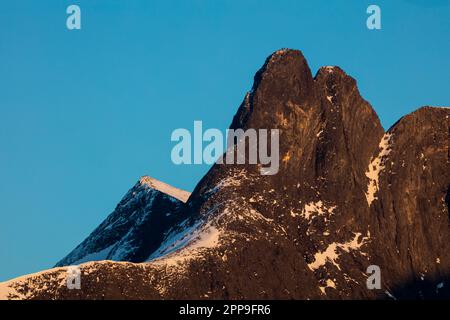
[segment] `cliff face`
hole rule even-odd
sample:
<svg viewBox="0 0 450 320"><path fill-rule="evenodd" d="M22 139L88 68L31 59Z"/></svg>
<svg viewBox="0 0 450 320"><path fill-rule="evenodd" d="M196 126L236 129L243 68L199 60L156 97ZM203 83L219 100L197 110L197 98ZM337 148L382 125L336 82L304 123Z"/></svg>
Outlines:
<svg viewBox="0 0 450 320"><path fill-rule="evenodd" d="M67 298L178 299L182 298L265 299L362 299L450 297L448 273L450 268L449 188L450 184L449 151L449 109L425 107L403 118L388 131L384 131L374 110L360 95L355 80L338 67L322 67L314 78L300 51L286 50L275 51L257 73L252 90L246 95L230 126L234 129L280 129L280 168L276 175L261 175L262 164L246 165L215 164L198 184L186 204L158 191L146 191L137 198L133 192L124 198L116 210L93 234L58 265L90 260L85 256L108 248L108 254L103 258L129 262L92 262L81 265L82 290L69 290L62 284L67 268L51 269L43 273L0 284L4 297L35 298ZM369 265L378 265L381 271L381 289L369 290L366 285Z"/></svg>
<svg viewBox="0 0 450 320"><path fill-rule="evenodd" d="M435 296L441 294L449 297L448 273L450 269L449 248L450 233L449 220L448 192L450 185L449 138L449 120L450 108L440 108L424 107L404 117L386 132L386 148L381 163L383 171L379 176L379 186L375 199L370 207L374 217L373 221L374 231L378 235L379 245L385 250L377 253L376 261L385 267L391 287L396 287L397 295L410 298Z"/></svg>

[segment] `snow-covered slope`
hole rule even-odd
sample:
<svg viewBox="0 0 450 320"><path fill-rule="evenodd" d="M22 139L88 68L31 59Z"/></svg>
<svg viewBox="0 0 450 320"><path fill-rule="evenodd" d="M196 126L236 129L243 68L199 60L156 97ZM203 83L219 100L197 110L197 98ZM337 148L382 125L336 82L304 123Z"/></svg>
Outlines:
<svg viewBox="0 0 450 320"><path fill-rule="evenodd" d="M136 184L123 198L112 213L88 237L67 256L55 265L61 266L101 260L127 261L140 262L145 260L159 245L165 232L179 218L177 214L189 197L190 193L173 187L148 176L143 176Z"/></svg>

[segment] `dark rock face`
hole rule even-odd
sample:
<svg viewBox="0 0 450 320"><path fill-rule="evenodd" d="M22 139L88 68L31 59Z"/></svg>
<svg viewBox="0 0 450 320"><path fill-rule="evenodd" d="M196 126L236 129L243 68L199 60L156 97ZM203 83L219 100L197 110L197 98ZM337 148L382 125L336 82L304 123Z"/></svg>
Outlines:
<svg viewBox="0 0 450 320"><path fill-rule="evenodd" d="M372 107L360 96L355 80L337 67L322 67L314 78L301 52L293 50L280 50L270 56L256 76L252 90L246 96L231 124L230 128L280 129L280 171L273 176L260 174L261 165L214 165L197 186L185 205L161 195L139 197L127 208L128 200L124 199L113 214L81 245L84 251L94 242L97 247L90 253L120 242L120 247L134 248L125 255L116 255L122 250L112 249L107 259L146 263L95 262L82 265L82 290L70 290L59 284L67 271L63 268L46 271L44 275L9 283L12 297L38 298L209 299L331 299L449 298L450 245L449 206L450 169L449 164L449 109L425 107L403 118L385 133ZM381 271L381 289L368 290L366 269L371 265L378 265ZM58 265L66 265L77 260L76 250ZM148 217L139 213L148 211L150 205L152 214Z"/></svg>
<svg viewBox="0 0 450 320"><path fill-rule="evenodd" d="M450 235L448 205L445 200L450 183L450 168L448 156L448 121L449 109L425 107L403 118L387 132L391 135L390 152L384 162L384 172L380 176L380 191L371 208L375 218L373 225L385 251L379 253L380 265L385 266L385 271L391 277L386 284L392 287L399 298L413 298L443 296L449 297L448 283L443 280L448 277L450 259L449 247ZM406 290L397 282L409 283ZM442 283L444 287L437 290L437 285Z"/></svg>

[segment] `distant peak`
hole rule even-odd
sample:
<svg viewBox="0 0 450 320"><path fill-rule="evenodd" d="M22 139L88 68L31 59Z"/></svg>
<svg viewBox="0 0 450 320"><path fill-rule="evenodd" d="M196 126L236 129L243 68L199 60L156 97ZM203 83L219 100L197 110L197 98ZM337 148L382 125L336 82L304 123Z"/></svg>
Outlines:
<svg viewBox="0 0 450 320"><path fill-rule="evenodd" d="M337 66L323 66L321 67L320 67L317 73L316 78L321 77L333 75L341 75L339 76L349 77L344 70Z"/></svg>
<svg viewBox="0 0 450 320"><path fill-rule="evenodd" d="M139 181L140 185L146 186L161 192L179 200L183 202L187 201L191 193L187 191L177 188L158 180L149 176L142 176Z"/></svg>

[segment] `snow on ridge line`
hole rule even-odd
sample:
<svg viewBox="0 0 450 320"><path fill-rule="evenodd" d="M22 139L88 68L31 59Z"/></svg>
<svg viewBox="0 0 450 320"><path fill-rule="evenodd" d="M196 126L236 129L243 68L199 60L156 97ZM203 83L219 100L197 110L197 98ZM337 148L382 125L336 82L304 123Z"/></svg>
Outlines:
<svg viewBox="0 0 450 320"><path fill-rule="evenodd" d="M78 266L74 264L73 265L48 269L36 272L17 277L0 283L0 300L8 300L8 295L15 295L19 297L14 299L28 299L27 293L37 292L41 290L47 289L46 284L48 280L46 277L44 280L44 285L40 288L38 287L29 289L32 290L24 294L18 292L11 286L17 285L24 284L28 282L34 278L38 279L42 276L47 275L53 275L55 278L51 277L50 282L59 282L61 287L66 285L67 271L70 267ZM92 261L88 262L78 265L82 270L83 274L89 273L89 267L96 265L103 264L118 264L122 265L139 264L125 261L117 261L103 260L101 261Z"/></svg>
<svg viewBox="0 0 450 320"><path fill-rule="evenodd" d="M46 270L45 270L34 273L21 276L8 280L4 282L0 282L0 300L8 300L8 296L12 294L13 295L17 295L23 299L26 297L23 295L19 295L17 291L12 287L11 286L15 284L17 284L21 282L25 282L30 279L38 277L47 273L49 273L61 271L66 272L66 271L68 267L59 267Z"/></svg>
<svg viewBox="0 0 450 320"><path fill-rule="evenodd" d="M153 178L149 176L142 176L139 181L141 185L149 186L150 187L163 193L173 197L185 203L187 201L191 194L190 192L174 187L168 184Z"/></svg>

